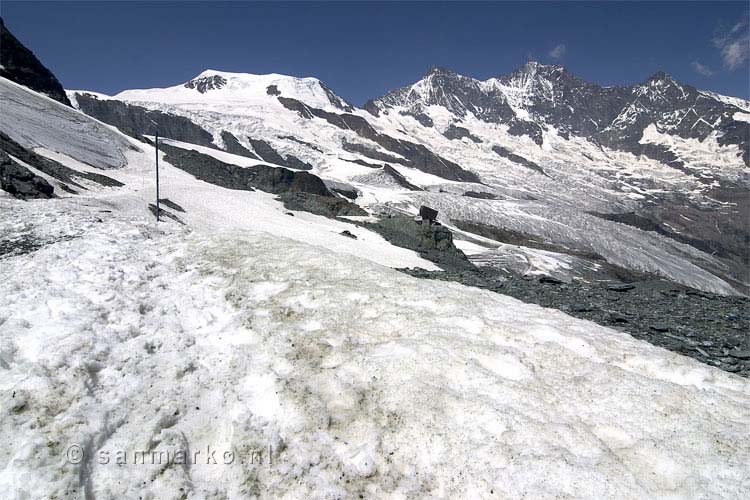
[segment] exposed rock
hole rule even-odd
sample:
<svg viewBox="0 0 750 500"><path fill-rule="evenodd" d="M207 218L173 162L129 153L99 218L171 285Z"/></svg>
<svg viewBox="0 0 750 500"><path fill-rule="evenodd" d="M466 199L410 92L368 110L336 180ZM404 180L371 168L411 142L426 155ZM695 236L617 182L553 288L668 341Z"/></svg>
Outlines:
<svg viewBox="0 0 750 500"><path fill-rule="evenodd" d="M13 161L4 151L0 151L0 189L1 189L20 199L37 198L52 198L54 189L44 178L38 176L28 169Z"/></svg>
<svg viewBox="0 0 750 500"><path fill-rule="evenodd" d="M287 139L302 145L319 152L323 152L321 148L314 144L302 140L290 135L280 135L282 136L277 136L281 139Z"/></svg>
<svg viewBox="0 0 750 500"><path fill-rule="evenodd" d="M508 159L513 162L535 171L549 177L539 165L509 151L508 149L501 146L493 146L493 151L500 156Z"/></svg>
<svg viewBox="0 0 750 500"><path fill-rule="evenodd" d="M23 45L7 28L0 16L0 76L38 92L42 93L68 106L71 104L62 86L50 70L45 67L28 48Z"/></svg>
<svg viewBox="0 0 750 500"><path fill-rule="evenodd" d="M455 271L475 269L463 253L454 245L452 234L449 229L441 225L431 224L419 224L411 218L401 217L381 218L377 223L364 223L364 226L380 234L387 240L394 245L416 251L420 256L437 264L443 269Z"/></svg>
<svg viewBox="0 0 750 500"><path fill-rule="evenodd" d="M516 274L505 274L494 268L480 267L473 270L451 271L427 271L418 269L404 270L409 274L419 277L455 281L509 295L520 300L564 311L570 315L626 331L635 337L733 373L746 377L750 376L750 304L749 298L712 295L710 301L702 292L657 278L646 275L627 293L615 295L607 292L607 286L595 282L575 281L557 286L545 286ZM504 277L503 283L498 283L498 276Z"/></svg>
<svg viewBox="0 0 750 500"><path fill-rule="evenodd" d="M347 113L342 114L332 113L316 108L311 107L295 99L278 97L279 101L287 108L297 112L302 116L309 119L316 117L324 119L333 125L345 130L350 130L362 137L376 143L385 149L402 156L404 160L396 158L391 160L449 180L471 182L479 182L478 176L472 172L465 170L457 164L435 154L423 145L396 139L376 131L363 117Z"/></svg>
<svg viewBox="0 0 750 500"><path fill-rule="evenodd" d="M290 154L284 157L273 148L268 142L258 139L247 137L256 153L265 161L286 167L301 170L311 170L313 167L309 164Z"/></svg>
<svg viewBox="0 0 750 500"><path fill-rule="evenodd" d="M398 185L412 191L421 191L421 188L411 183L401 174L394 168L388 164L384 164L383 168L383 172L393 179Z"/></svg>
<svg viewBox="0 0 750 500"><path fill-rule="evenodd" d="M222 88L227 82L225 78L219 75L214 75L210 76L204 76L189 81L184 84L184 88L194 89L202 94L212 90Z"/></svg>
<svg viewBox="0 0 750 500"><path fill-rule="evenodd" d="M287 154L285 158L284 166L300 170L312 170L313 166L309 163L305 162L293 155Z"/></svg>
<svg viewBox="0 0 750 500"><path fill-rule="evenodd" d="M122 183L102 174L77 170L67 167L56 161L43 157L32 151L21 146L3 132L0 132L0 150L28 164L34 168L54 178L62 183L62 188L74 193L76 192L68 187L71 185L82 190L87 188L76 181L83 179L93 182L106 187L122 187Z"/></svg>
<svg viewBox="0 0 750 500"><path fill-rule="evenodd" d="M430 128L434 126L434 122L428 115L423 112L416 112L406 110L408 111L401 111L401 114L407 116L411 116L417 120L421 125L425 127Z"/></svg>
<svg viewBox="0 0 750 500"><path fill-rule="evenodd" d="M252 167L242 167L222 162L212 157L193 150L187 150L164 144L161 149L165 152L165 160L199 179L228 189L245 190L251 191L256 189L280 195L279 198L289 210L301 210L330 217L340 215L366 215L367 213L355 204L333 195L320 178L307 172L301 172L265 165L259 165Z"/></svg>
<svg viewBox="0 0 750 500"><path fill-rule="evenodd" d="M651 330L653 330L657 332L667 332L670 330L669 326L663 323L656 323L650 326Z"/></svg>
<svg viewBox="0 0 750 500"><path fill-rule="evenodd" d="M278 165L284 166L285 160L269 143L263 140L247 137L257 155L264 161Z"/></svg>
<svg viewBox="0 0 750 500"><path fill-rule="evenodd" d="M546 275L539 277L539 283L542 284L561 285L565 283L561 280L551 276Z"/></svg>
<svg viewBox="0 0 750 500"><path fill-rule="evenodd" d="M314 214L328 217L345 216L364 216L369 214L357 205L342 198L313 194L305 192L287 192L279 195L279 199L284 203L286 209L300 211L306 211Z"/></svg>
<svg viewBox="0 0 750 500"><path fill-rule="evenodd" d="M163 204L168 207L176 211L180 212L185 213L185 209L176 203L166 198L160 198L159 200L160 204Z"/></svg>
<svg viewBox="0 0 750 500"><path fill-rule="evenodd" d="M159 210L157 212L157 208L155 204L149 204L148 207L150 212L156 217L158 213L160 219L166 218L172 220L179 223L179 224L184 225L185 223L177 216L166 210L162 207L159 207Z"/></svg>
<svg viewBox="0 0 750 500"><path fill-rule="evenodd" d="M181 116L150 110L143 107L124 103L120 101L107 99L99 99L94 94L76 93L76 100L81 111L103 122L114 126L121 130L125 133L134 137L142 135L154 135L158 129L159 136L193 144L214 148L213 137L210 133L186 118Z"/></svg>
<svg viewBox="0 0 750 500"><path fill-rule="evenodd" d="M359 193L356 189L350 189L333 187L331 190L349 199L353 200L357 198Z"/></svg>
<svg viewBox="0 0 750 500"><path fill-rule="evenodd" d="M479 138L475 136L466 128L450 124L448 128L442 134L447 138L451 140L459 140L465 137L470 139L475 143L482 143L483 141Z"/></svg>
<svg viewBox="0 0 750 500"><path fill-rule="evenodd" d="M255 188L275 194L290 192L305 192L329 197L333 196L320 178L306 172L296 172L280 167L275 167L264 165L259 165L252 167L241 167L223 162L212 157L193 150L188 150L164 144L160 147L165 153L165 160L182 169L199 179L228 189L251 190Z"/></svg>
<svg viewBox="0 0 750 500"><path fill-rule="evenodd" d="M352 153L357 153L374 160L393 163L401 163L405 161L404 159L396 157L359 143L354 143L344 140L341 147L346 151ZM377 165L369 164L360 160L347 160L349 161L373 168L379 168L383 165Z"/></svg>
<svg viewBox="0 0 750 500"><path fill-rule="evenodd" d="M609 285L607 286L607 290L617 292L624 292L632 290L636 287L632 284L616 284L614 285Z"/></svg>
<svg viewBox="0 0 750 500"><path fill-rule="evenodd" d="M509 134L517 136L529 136L537 145L541 146L543 143L543 131L541 126L532 122L520 120L513 120L510 125L508 132Z"/></svg>
<svg viewBox="0 0 750 500"><path fill-rule="evenodd" d="M463 193L463 196L481 199L493 200L499 198L495 194L484 192L467 191Z"/></svg>
<svg viewBox="0 0 750 500"><path fill-rule="evenodd" d="M221 136L223 141L225 145L225 151L237 155L254 159L260 160L260 158L256 155L244 147L234 135L227 131L222 131Z"/></svg>

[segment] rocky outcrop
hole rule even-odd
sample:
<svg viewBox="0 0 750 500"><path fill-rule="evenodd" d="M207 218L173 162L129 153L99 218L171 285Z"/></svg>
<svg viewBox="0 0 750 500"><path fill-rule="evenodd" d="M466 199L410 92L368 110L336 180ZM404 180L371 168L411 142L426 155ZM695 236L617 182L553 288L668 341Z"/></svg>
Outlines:
<svg viewBox="0 0 750 500"><path fill-rule="evenodd" d="M52 177L61 182L62 189L72 193L76 192L74 188L84 190L87 188L78 182L82 179L107 187L119 187L124 185L120 182L105 175L84 171L79 171L65 166L58 162L39 155L35 152L21 146L3 132L0 132L0 152L4 152L22 161L36 169Z"/></svg>
<svg viewBox="0 0 750 500"><path fill-rule="evenodd" d="M303 192L287 192L279 195L279 199L284 203L286 209L298 211L304 211L319 215L330 217L335 216L364 216L369 214L356 204L352 203L345 199L336 197L324 196Z"/></svg>
<svg viewBox="0 0 750 500"><path fill-rule="evenodd" d="M418 223L413 218L399 217L387 217L379 220L375 223L364 223L365 227L378 233L393 245L410 249L418 253L422 257L435 263L445 270L454 271L468 270L474 268L465 255L454 245L451 231L441 224Z"/></svg>
<svg viewBox="0 0 750 500"><path fill-rule="evenodd" d="M33 53L20 42L7 28L2 18L0 18L0 76L8 79L33 90L44 94L66 105L72 106L62 86L53 73L42 64Z"/></svg>
<svg viewBox="0 0 750 500"><path fill-rule="evenodd" d="M9 193L19 199L40 198L51 198L53 195L54 188L43 178L33 173L33 172L12 160L6 152L0 150L0 189Z"/></svg>
<svg viewBox="0 0 750 500"><path fill-rule="evenodd" d="M99 99L96 95L85 93L75 93L76 100L81 111L103 122L114 126L130 136L154 135L158 129L159 136L203 146L214 148L213 135L187 118L154 110L149 110L143 107L109 99Z"/></svg>
<svg viewBox="0 0 750 500"><path fill-rule="evenodd" d="M212 90L222 88L227 82L225 78L220 75L214 75L210 76L203 76L189 81L184 84L184 88L194 89L202 94Z"/></svg>
<svg viewBox="0 0 750 500"><path fill-rule="evenodd" d="M505 158L517 164L518 164L549 177L540 166L533 162L513 153L505 147L499 146L493 146L493 151L500 156Z"/></svg>
<svg viewBox="0 0 750 500"><path fill-rule="evenodd" d="M482 143L483 141L479 138L473 135L467 128L452 124L442 133L445 137L451 140L460 140L463 138L467 138L476 143Z"/></svg>
<svg viewBox="0 0 750 500"><path fill-rule="evenodd" d="M421 189L408 181L404 176L391 166L386 163L383 167L383 173L389 176L400 186L406 189L414 191L421 191Z"/></svg>
<svg viewBox="0 0 750 500"><path fill-rule="evenodd" d="M283 156L279 153L266 141L259 139L255 139L247 137L256 153L265 161L278 165L299 170L312 170L313 166L310 164L301 160L295 156L290 154Z"/></svg>
<svg viewBox="0 0 750 500"><path fill-rule="evenodd" d="M469 182L479 182L478 176L472 172L465 170L457 164L435 154L423 145L397 139L378 132L361 116L346 113L342 114L332 113L319 109L311 107L295 99L282 97L278 97L279 101L288 109L296 111L302 116L309 119L316 117L324 119L333 125L342 129L352 131L363 138L373 141L385 149L399 155L404 159L394 157L390 160L449 180Z"/></svg>
<svg viewBox="0 0 750 500"><path fill-rule="evenodd" d="M334 195L320 178L307 172L292 171L285 168L262 165L251 167L242 167L225 163L210 156L194 151L163 144L159 147L165 152L165 160L201 180L228 189L251 191L257 189L279 195L287 208L294 210L302 210L325 216L352 215L367 215L362 209L347 200Z"/></svg>
<svg viewBox="0 0 750 500"><path fill-rule="evenodd" d="M750 313L750 300L742 297L727 297L704 292L672 283L649 275L639 275L634 283L604 282L600 279L575 281L568 283L549 277L523 277L517 274L509 274L487 267L480 267L473 270L451 271L446 272L415 269L404 271L413 276L452 281L493 291L548 308L553 308L575 317L627 332L634 337L732 373L746 377L750 376Z"/></svg>
<svg viewBox="0 0 750 500"><path fill-rule="evenodd" d="M229 152L229 153L253 159L260 159L257 155L246 149L238 140L234 135L227 131L222 131L221 136L225 146L225 151Z"/></svg>

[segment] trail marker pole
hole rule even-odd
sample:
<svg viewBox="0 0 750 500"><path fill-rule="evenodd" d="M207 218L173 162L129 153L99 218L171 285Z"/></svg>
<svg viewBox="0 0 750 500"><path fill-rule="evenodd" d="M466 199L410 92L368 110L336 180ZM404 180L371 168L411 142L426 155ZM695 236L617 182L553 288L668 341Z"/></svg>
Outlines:
<svg viewBox="0 0 750 500"><path fill-rule="evenodd" d="M158 223L160 220L159 182L159 142L158 131L156 131L155 136L155 145L156 145L155 149L156 153L156 217Z"/></svg>

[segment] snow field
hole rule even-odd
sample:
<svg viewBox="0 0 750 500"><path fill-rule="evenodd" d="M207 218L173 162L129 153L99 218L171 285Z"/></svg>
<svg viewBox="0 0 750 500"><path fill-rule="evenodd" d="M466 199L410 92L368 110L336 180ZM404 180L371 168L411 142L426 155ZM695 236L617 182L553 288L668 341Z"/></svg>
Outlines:
<svg viewBox="0 0 750 500"><path fill-rule="evenodd" d="M57 234L70 236L29 254L4 258L0 267L0 357L2 361L0 433L8 439L0 457L0 483L12 498L76 497L81 498L417 498L742 498L750 486L748 430L750 423L750 385L744 380L596 325L492 293L449 283L418 280L358 258L344 259L328 250L257 232L236 231L208 234L175 226L125 222L92 206L90 213L72 211L66 200L19 204L2 200L2 230L29 233L60 221ZM218 463L114 464L116 450L205 451L218 450ZM81 444L85 457L79 465L65 461L69 445ZM247 463L269 447L274 462ZM237 458L229 465L221 461L227 450ZM101 463L102 451L109 451L110 463Z"/></svg>

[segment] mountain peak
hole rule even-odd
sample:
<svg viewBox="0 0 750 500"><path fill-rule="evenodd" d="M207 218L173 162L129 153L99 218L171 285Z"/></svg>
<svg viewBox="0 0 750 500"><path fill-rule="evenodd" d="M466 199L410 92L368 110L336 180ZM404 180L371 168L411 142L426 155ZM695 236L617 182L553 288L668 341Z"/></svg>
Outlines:
<svg viewBox="0 0 750 500"><path fill-rule="evenodd" d="M661 70L660 70L655 73L649 77L647 81L658 81L669 80L673 80L671 76Z"/></svg>
<svg viewBox="0 0 750 500"><path fill-rule="evenodd" d="M452 76L458 74L452 71L447 68L440 66L435 65L431 67L427 75L425 76Z"/></svg>
<svg viewBox="0 0 750 500"><path fill-rule="evenodd" d="M514 72L537 73L550 73L556 71L567 71L564 66L560 65L550 65L544 64L534 60L531 60L526 62L523 66Z"/></svg>
<svg viewBox="0 0 750 500"><path fill-rule="evenodd" d="M683 85L676 80L670 75L663 71L659 70L648 78L645 83L660 83L673 84L679 86Z"/></svg>
<svg viewBox="0 0 750 500"><path fill-rule="evenodd" d="M194 89L202 94L208 91L221 88L227 83L227 79L222 75L220 73L213 70L206 70L193 79L185 83L183 87L190 89Z"/></svg>

